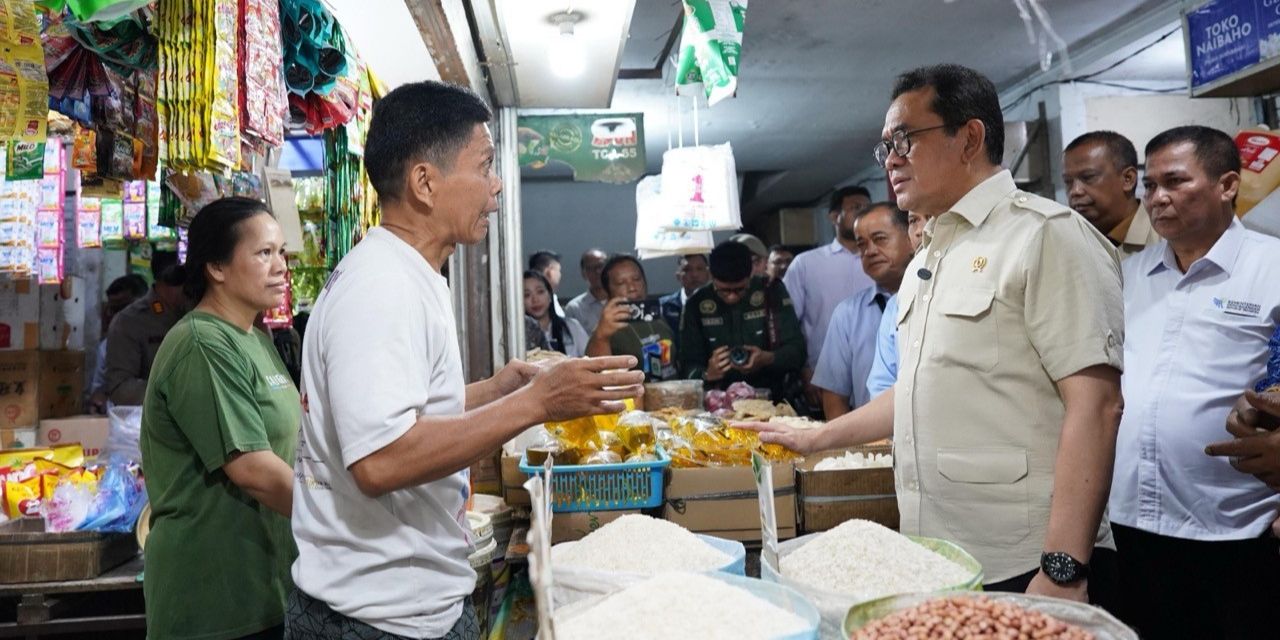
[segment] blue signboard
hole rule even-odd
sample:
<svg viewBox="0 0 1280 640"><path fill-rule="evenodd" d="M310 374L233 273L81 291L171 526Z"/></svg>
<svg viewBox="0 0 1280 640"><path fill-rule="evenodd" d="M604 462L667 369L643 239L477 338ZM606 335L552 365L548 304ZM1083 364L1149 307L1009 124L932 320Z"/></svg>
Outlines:
<svg viewBox="0 0 1280 640"><path fill-rule="evenodd" d="M1186 20L1191 62L1191 86L1198 87L1252 66L1262 61L1260 39L1265 37L1262 32L1259 16L1262 4L1275 4L1274 0L1213 0L1187 13Z"/></svg>

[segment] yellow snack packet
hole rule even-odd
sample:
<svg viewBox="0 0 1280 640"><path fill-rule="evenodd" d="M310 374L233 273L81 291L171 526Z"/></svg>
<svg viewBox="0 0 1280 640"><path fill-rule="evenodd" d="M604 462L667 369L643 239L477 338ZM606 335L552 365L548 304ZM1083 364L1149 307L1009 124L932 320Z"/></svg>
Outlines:
<svg viewBox="0 0 1280 640"><path fill-rule="evenodd" d="M38 459L52 460L54 456L53 450L48 448L34 448L30 449L16 449L0 450L0 468L20 466Z"/></svg>
<svg viewBox="0 0 1280 640"><path fill-rule="evenodd" d="M17 481L6 481L4 485L4 504L5 514L12 519L34 516L40 516L40 489L41 481L40 477L33 477L27 480Z"/></svg>

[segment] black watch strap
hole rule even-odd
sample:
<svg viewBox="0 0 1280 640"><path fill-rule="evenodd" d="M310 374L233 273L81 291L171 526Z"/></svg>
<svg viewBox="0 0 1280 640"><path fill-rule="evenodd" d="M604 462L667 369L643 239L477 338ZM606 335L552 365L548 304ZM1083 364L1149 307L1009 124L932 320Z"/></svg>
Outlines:
<svg viewBox="0 0 1280 640"><path fill-rule="evenodd" d="M1041 569L1051 581L1059 585L1068 585L1087 578L1089 573L1089 566L1085 563L1079 561L1067 553L1059 552L1044 552L1041 558Z"/></svg>

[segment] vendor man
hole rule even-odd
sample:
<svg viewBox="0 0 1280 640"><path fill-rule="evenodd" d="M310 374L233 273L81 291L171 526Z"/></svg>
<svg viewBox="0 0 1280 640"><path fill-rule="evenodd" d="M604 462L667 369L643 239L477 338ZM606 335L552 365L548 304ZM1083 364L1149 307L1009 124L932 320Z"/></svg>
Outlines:
<svg viewBox="0 0 1280 640"><path fill-rule="evenodd" d="M303 417L295 473L293 532L300 552L292 570L296 588L287 602L287 638L441 638L477 640L480 630L470 599L476 577L467 560L473 542L465 515L469 466L532 424L622 410L621 400L641 393L639 373L603 371L631 368L633 357L568 360L543 371L516 360L489 379L465 385L455 317L442 267L458 243L475 244L484 240L502 185L495 171L489 107L469 90L432 81L402 85L375 103L364 160L384 214L381 222L337 266L315 304L304 343L302 393Z"/></svg>
<svg viewBox="0 0 1280 640"><path fill-rule="evenodd" d="M703 379L709 387L722 388L734 382L745 381L755 387L769 389L775 401L783 400L790 382L798 393L803 386L798 376L805 361L805 344L790 298L782 282L770 283L765 277L753 275L753 251L748 245L730 240L718 245L710 255L711 286L701 288L689 298L682 316L679 351L684 375L689 378Z"/></svg>
<svg viewBox="0 0 1280 640"><path fill-rule="evenodd" d="M1095 543L1112 544L1103 514L1111 478L1115 439L1122 406L1119 385L1124 324L1119 263L1108 240L1064 206L1017 189L1009 172L1003 169L1003 117L992 81L968 68L946 64L909 71L898 79L875 157L885 166L899 206L928 217L925 244L908 267L899 292L898 325L902 367L895 387L821 429L802 431L767 423L748 425L764 432L762 438L806 453L894 437L896 487L903 533L954 540L982 563L988 590L1013 590L1106 604L1104 557L1094 555Z"/></svg>

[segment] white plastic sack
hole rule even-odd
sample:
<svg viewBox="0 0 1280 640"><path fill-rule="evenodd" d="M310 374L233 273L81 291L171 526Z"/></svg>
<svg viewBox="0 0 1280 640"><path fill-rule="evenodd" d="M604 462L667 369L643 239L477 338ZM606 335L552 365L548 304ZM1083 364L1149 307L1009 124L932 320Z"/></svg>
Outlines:
<svg viewBox="0 0 1280 640"><path fill-rule="evenodd" d="M142 456L140 450L140 435L142 412L142 406L134 406L109 404L107 410L109 421L109 432L107 441L100 455L101 459L108 460L114 456L126 461L142 463Z"/></svg>
<svg viewBox="0 0 1280 640"><path fill-rule="evenodd" d="M652 577L646 574L602 571L573 566L558 565L555 559L578 542L563 542L552 547L551 553L554 578L552 596L556 608L593 597L612 593ZM695 533L699 539L730 557L730 563L709 573L724 573L741 576L745 576L745 547L739 542Z"/></svg>
<svg viewBox="0 0 1280 640"><path fill-rule="evenodd" d="M707 253L714 247L714 240L710 231L672 231L664 229L663 225L669 218L661 193L662 178L658 176L648 176L639 181L636 187L637 218L635 248L640 259L645 259L695 253Z"/></svg>
<svg viewBox="0 0 1280 640"><path fill-rule="evenodd" d="M687 147L671 149L664 153L661 180L661 198L664 205L661 215L661 228L676 231L701 231L736 230L742 227L736 167L731 145L726 143L721 145Z"/></svg>

